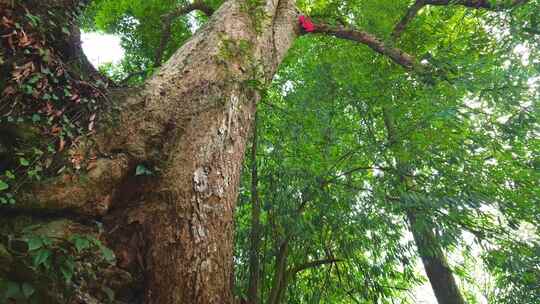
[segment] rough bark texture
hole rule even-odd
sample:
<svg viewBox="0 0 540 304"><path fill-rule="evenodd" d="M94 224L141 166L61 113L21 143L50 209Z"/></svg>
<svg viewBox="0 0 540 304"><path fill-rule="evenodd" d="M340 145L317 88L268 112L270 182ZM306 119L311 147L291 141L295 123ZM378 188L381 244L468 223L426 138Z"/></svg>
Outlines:
<svg viewBox="0 0 540 304"><path fill-rule="evenodd" d="M143 265L146 275L147 288L145 295L146 303L232 303L231 287L233 235L233 217L242 160L255 109L255 104L259 97L257 90L246 85L251 80L270 81L280 62L297 34L296 14L292 1L268 1L262 7L250 7L248 1L229 1L216 11L207 25L203 28L175 54L147 84L143 92L131 100L132 107L121 119L121 128L114 131L114 142L105 140L104 148L110 151L121 150L138 162L144 162L160 169L159 180L152 181L152 189L133 201L126 200L109 219L109 223L137 226L143 237ZM262 10L268 17L261 20L254 20L252 10Z"/></svg>

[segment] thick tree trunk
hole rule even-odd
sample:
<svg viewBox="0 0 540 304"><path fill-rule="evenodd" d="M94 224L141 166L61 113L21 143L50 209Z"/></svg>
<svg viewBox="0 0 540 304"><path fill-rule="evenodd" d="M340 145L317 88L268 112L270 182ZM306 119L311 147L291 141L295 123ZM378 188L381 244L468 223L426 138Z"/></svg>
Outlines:
<svg viewBox="0 0 540 304"><path fill-rule="evenodd" d="M148 83L143 92L133 100L134 107L121 118L121 128L113 132L114 136L104 140L109 151L122 150L137 162L144 162L160 169L159 178L153 182L152 190L137 200L125 202L109 219L110 223L122 222L126 225L135 225L144 237L144 264L147 286L145 295L146 303L232 303L231 287L233 240L233 216L243 156L259 95L257 89L248 84L255 82L266 83L271 80L279 63L297 35L296 13L292 1L268 1L259 7L252 5L253 1L228 1L214 14L207 25L203 28L174 55ZM254 11L264 12L263 17Z"/></svg>

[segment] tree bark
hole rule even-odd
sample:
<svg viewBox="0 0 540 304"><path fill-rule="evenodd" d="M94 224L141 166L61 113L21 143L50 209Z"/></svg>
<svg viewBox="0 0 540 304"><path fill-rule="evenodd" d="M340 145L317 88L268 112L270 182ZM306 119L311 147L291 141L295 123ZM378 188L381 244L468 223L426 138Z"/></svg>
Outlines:
<svg viewBox="0 0 540 304"><path fill-rule="evenodd" d="M147 84L143 92L132 101L133 106L122 115L120 127L104 138L103 148L111 152L122 149L133 161L152 164L160 170L160 175L152 186L152 190L137 200L125 202L126 206L118 206L114 215L107 222L137 226L144 236L143 249L146 286L145 303L232 303L231 285L233 241L233 216L243 155L255 112L255 104L259 98L258 90L247 85L252 79L264 83L271 80L281 60L297 35L296 12L291 1L268 1L257 7L251 7L250 1L228 1L212 16L207 25L196 33L161 69ZM249 10L262 10L267 17L256 21Z"/></svg>
<svg viewBox="0 0 540 304"><path fill-rule="evenodd" d="M397 64L408 70L416 69L421 70L424 68L421 64L417 63L415 58L411 55L399 49L387 44L381 39L370 33L357 29L350 28L342 26L334 26L323 23L314 24L314 28L310 33L320 33L364 44L376 52L389 58Z"/></svg>
<svg viewBox="0 0 540 304"><path fill-rule="evenodd" d="M56 208L103 219L120 264L126 268L137 267L143 271L145 282L145 303L232 303L231 285L232 267L233 216L243 156L259 96L258 88L252 83L265 84L270 82L279 64L299 33L295 0L229 0L213 13L208 23L177 51L141 89L123 92L117 96L122 102L119 118L107 127L102 127L92 140L97 151L96 167L88 170L87 178L57 178L22 195L21 202L39 202L37 208ZM412 67L414 58L394 48L389 49L372 35L323 27L325 33L367 44L375 50L408 67ZM141 181L132 177L135 165L147 165L155 174ZM65 57L73 58L69 51L80 54L80 38L76 35L63 48ZM79 0L47 0L51 4L66 8L79 4ZM273 297L278 302L285 289L279 286ZM277 282L285 282L288 272L284 269ZM37 11L42 5L36 0L28 0ZM93 73L83 68L80 73Z"/></svg>
<svg viewBox="0 0 540 304"><path fill-rule="evenodd" d="M420 256L422 260L426 273L439 304L463 304L465 303L451 270L447 262L442 249L433 232L430 228L429 224L418 221L417 216L413 211L409 210L407 216L414 239Z"/></svg>

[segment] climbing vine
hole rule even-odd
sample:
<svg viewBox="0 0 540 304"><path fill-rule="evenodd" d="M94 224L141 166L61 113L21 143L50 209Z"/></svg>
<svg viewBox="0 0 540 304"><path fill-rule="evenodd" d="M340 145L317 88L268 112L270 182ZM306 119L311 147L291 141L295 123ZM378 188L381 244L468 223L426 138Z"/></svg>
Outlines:
<svg viewBox="0 0 540 304"><path fill-rule="evenodd" d="M68 41L73 35L71 28L82 8L78 7L75 11L54 9L45 5L40 16L32 14L23 4L14 5L0 4L0 42L2 46L0 53L0 61L2 65L0 72L0 157L0 204L15 204L16 194L25 184L59 174L67 170L78 171L91 165L92 157L80 152L83 139L94 133L100 109L104 107L106 98L102 91L106 86L102 81L82 79L78 76L76 63L62 61L61 46L51 44L49 41Z"/></svg>
<svg viewBox="0 0 540 304"><path fill-rule="evenodd" d="M35 225L26 228L19 234L3 235L7 246L2 248L2 258L9 257L12 261L12 266L8 270L11 274L10 279L0 277L0 301L15 299L19 303L40 303L45 299L58 303L68 303L70 299L78 297L77 293L87 292L91 291L105 300L114 300L114 292L98 281L104 279L102 271L115 263L115 257L112 251L103 245L101 241L90 235L74 234L68 237L60 237L44 234L42 230L47 227Z"/></svg>

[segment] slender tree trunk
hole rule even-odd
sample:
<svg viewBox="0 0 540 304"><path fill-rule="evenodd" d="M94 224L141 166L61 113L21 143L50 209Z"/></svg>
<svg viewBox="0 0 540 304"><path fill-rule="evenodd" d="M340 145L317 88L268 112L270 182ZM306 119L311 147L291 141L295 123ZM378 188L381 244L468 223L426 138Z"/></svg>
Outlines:
<svg viewBox="0 0 540 304"><path fill-rule="evenodd" d="M280 304L287 286L288 274L287 263L289 252L289 237L287 237L282 243L279 248L276 258L275 270L274 275L273 283L272 287L268 301L268 304Z"/></svg>
<svg viewBox="0 0 540 304"><path fill-rule="evenodd" d="M435 295L439 304L464 304L465 302L454 278L451 270L448 265L443 251L428 221L419 221L420 215L418 211L410 208L406 212L406 216L417 247L418 253L422 260L423 265ZM392 115L387 107L383 107L383 117L391 150L399 145L400 141ZM404 161L396 156L398 175L399 173L398 181L404 190L413 183L407 175L407 167Z"/></svg>
<svg viewBox="0 0 540 304"><path fill-rule="evenodd" d="M260 267L260 260L259 256L260 248L260 202L258 194L257 156L257 142L258 138L257 125L257 113L255 113L255 117L253 129L253 141L251 153L252 178L251 191L251 202L252 206L251 217L251 231L250 252L249 273L250 271L248 297L249 304L259 304L259 289Z"/></svg>
<svg viewBox="0 0 540 304"><path fill-rule="evenodd" d="M464 304L465 302L460 292L451 270L447 263L444 253L429 224L418 220L416 213L409 209L407 216L415 242L429 280L436 297L439 304Z"/></svg>

